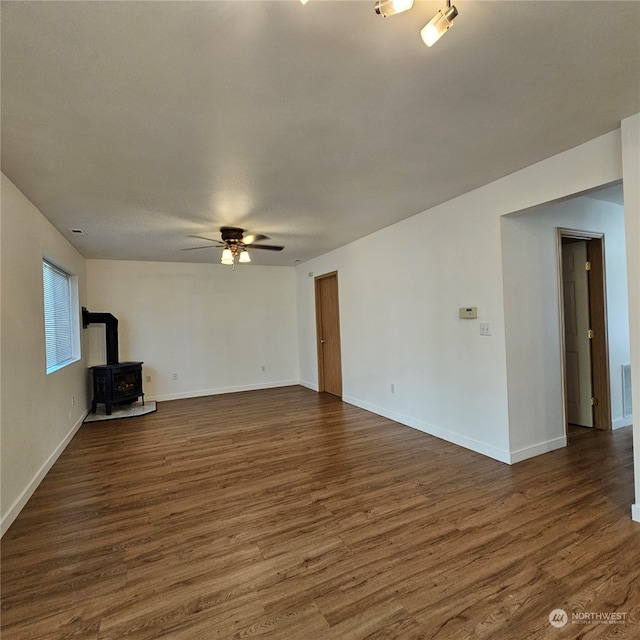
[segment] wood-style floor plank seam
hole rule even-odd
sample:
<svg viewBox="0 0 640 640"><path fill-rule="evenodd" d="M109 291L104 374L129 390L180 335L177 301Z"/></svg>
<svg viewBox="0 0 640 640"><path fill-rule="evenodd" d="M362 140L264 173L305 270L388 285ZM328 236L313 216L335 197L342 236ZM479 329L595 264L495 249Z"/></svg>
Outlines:
<svg viewBox="0 0 640 640"><path fill-rule="evenodd" d="M595 639L640 637L640 526L630 521L629 506L634 500L631 428L578 434L568 447L510 467L306 388L291 387L159 403L157 412L136 419L87 424L80 429L2 540L2 640L245 639L254 636L286 640L357 640L362 639L441 640ZM550 626L548 615L556 607L572 613L606 612L624 614L624 624Z"/></svg>

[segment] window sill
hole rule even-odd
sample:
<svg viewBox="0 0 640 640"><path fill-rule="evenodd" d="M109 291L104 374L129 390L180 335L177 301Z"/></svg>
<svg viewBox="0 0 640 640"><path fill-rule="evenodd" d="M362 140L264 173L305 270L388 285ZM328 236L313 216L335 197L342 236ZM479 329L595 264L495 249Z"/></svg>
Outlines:
<svg viewBox="0 0 640 640"><path fill-rule="evenodd" d="M80 357L73 357L53 366L46 369L46 373L47 375L51 374L68 366L80 360Z"/></svg>

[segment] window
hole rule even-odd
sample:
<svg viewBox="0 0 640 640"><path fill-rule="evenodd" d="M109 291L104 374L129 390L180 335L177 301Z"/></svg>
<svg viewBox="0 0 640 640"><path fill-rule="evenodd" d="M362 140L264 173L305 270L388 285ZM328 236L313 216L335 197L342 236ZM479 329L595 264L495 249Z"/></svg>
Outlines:
<svg viewBox="0 0 640 640"><path fill-rule="evenodd" d="M79 325L78 314L74 311L77 307L77 279L49 261L43 260L44 319L45 323L46 358L46 367L47 375L79 359Z"/></svg>

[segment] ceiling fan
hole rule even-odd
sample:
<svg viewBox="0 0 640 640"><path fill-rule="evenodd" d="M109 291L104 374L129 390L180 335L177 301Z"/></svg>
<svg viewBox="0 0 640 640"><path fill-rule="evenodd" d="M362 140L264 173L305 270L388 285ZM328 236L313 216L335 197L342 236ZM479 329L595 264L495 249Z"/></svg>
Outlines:
<svg viewBox="0 0 640 640"><path fill-rule="evenodd" d="M212 245L207 245L182 249L186 251L204 249L219 248L223 248L221 263L224 264L235 265L236 257L240 263L247 263L251 261L247 248L274 251L281 251L285 247L273 245L253 244L269 238L262 234L250 234L245 237L243 229L234 227L220 227L221 240L206 237L197 235L190 235L190 237L216 243Z"/></svg>

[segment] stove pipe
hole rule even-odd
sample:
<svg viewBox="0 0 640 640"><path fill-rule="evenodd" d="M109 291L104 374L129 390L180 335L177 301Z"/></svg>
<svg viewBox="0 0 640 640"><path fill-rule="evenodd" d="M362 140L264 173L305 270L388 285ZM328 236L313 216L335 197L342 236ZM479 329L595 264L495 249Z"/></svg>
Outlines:
<svg viewBox="0 0 640 640"><path fill-rule="evenodd" d="M118 347L118 320L111 313L94 313L90 312L84 307L82 307L83 328L87 328L88 324L99 323L104 323L106 328L106 349L107 365L115 364L119 364Z"/></svg>

